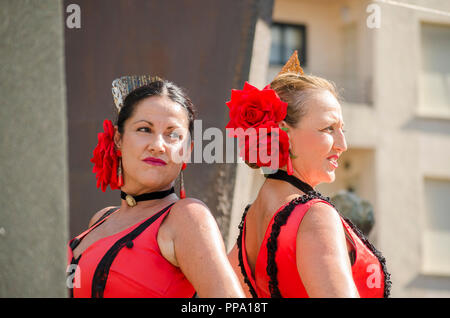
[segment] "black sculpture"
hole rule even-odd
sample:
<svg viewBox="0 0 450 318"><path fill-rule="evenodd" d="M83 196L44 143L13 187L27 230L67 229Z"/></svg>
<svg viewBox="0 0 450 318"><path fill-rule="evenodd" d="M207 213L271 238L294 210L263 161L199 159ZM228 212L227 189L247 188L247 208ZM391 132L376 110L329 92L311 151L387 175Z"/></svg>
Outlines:
<svg viewBox="0 0 450 318"><path fill-rule="evenodd" d="M331 198L331 201L335 206L340 213L347 218L363 232L367 236L368 236L375 223L373 207L368 201L360 198L354 192L346 191L341 191Z"/></svg>

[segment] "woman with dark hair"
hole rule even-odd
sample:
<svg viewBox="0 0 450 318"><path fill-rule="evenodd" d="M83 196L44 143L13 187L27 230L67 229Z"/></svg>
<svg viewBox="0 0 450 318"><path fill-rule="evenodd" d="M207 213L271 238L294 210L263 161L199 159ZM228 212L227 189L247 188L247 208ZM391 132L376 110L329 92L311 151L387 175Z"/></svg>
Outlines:
<svg viewBox="0 0 450 318"><path fill-rule="evenodd" d="M247 207L243 215L237 243L229 253L229 259L249 296L258 297L381 297L389 295L390 282L384 259L376 249L350 221L341 216L327 198L313 189L322 182L333 182L340 155L347 149L343 128L344 122L336 90L333 84L322 78L305 74L299 64L296 51L271 84L260 91L247 83L242 91L232 91L231 100L227 104L230 109L230 120L227 129L251 128L256 132L255 145L248 142L239 135L241 145L245 146L241 154L250 167L266 169L266 179L253 203ZM262 160L260 151L269 149L270 160ZM252 152L257 152L250 161ZM271 147L276 142L279 147Z"/></svg>
<svg viewBox="0 0 450 318"><path fill-rule="evenodd" d="M174 192L174 182L185 167L193 145L189 138L193 128L194 112L192 102L182 90L171 82L154 77L144 76L126 76L113 81L113 97L119 112L115 127L109 119L104 122L104 132L99 134L96 148L92 160L97 178L97 186L104 191L108 185L113 189L121 189L121 202L118 208L108 207L98 212L92 217L87 230L69 242L69 262L73 271L69 274L72 279L70 291L73 297L191 297L196 293L200 297L243 297L244 295L238 280L228 260L220 232L214 218L203 202L192 198L185 198L184 187L181 179L180 199Z"/></svg>

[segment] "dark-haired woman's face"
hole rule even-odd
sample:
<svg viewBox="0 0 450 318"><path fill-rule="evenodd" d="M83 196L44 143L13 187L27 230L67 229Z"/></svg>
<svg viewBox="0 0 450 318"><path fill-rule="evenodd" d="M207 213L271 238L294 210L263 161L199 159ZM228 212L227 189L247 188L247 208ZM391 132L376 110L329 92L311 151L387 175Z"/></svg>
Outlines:
<svg viewBox="0 0 450 318"><path fill-rule="evenodd" d="M164 96L152 96L142 100L136 105L132 115L125 122L122 136L116 129L115 143L122 153L122 163L124 178L124 184L122 191L136 195L152 191L159 191L169 188L180 172L182 163L187 161L190 151L189 125L187 112L183 107Z"/></svg>

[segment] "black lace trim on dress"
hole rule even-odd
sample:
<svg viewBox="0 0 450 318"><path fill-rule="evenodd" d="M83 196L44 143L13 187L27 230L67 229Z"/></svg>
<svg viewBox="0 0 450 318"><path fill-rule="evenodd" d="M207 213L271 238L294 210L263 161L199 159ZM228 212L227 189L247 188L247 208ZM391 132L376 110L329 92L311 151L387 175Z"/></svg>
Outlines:
<svg viewBox="0 0 450 318"><path fill-rule="evenodd" d="M241 221L239 225L239 234L237 240L238 254L239 266L244 279L244 282L248 285L249 289L250 292L253 298L258 298L257 294L252 285L249 279L245 269L243 261L242 248L242 244L243 228L246 215L250 206L251 205L247 205L243 214Z"/></svg>
<svg viewBox="0 0 450 318"><path fill-rule="evenodd" d="M304 204L313 199L321 199L329 203L337 210L328 197L324 197L319 192L313 191L309 191L308 193L292 200L275 216L270 235L267 242L267 252L268 254L266 270L269 277L269 290L272 298L281 298L282 296L278 286L278 281L277 277L278 269L275 259L277 248L277 240L281 230L281 227L286 224L288 218L294 209L299 204ZM382 254L371 244L367 238L350 220L343 216L338 212L340 215L364 244L377 258L381 265L384 275L384 296L385 298L389 297L391 287L390 274L387 270L386 261ZM247 206L243 215L239 228L240 233L237 242L239 253L239 265L245 281L248 286L253 297L257 298L257 295L247 276L243 263L242 250L242 241L243 225L249 206Z"/></svg>
<svg viewBox="0 0 450 318"><path fill-rule="evenodd" d="M278 281L277 277L278 269L275 260L276 253L277 247L277 240L281 230L281 227L287 223L288 218L294 209L298 204L304 204L310 200L318 198L323 199L328 201L327 198L323 198L319 192L311 191L306 194L292 200L284 207L282 211L278 212L274 219L270 235L267 242L267 250L268 254L266 271L269 277L269 290L272 298L282 298L281 292L278 287Z"/></svg>
<svg viewBox="0 0 450 318"><path fill-rule="evenodd" d="M275 261L275 257L277 248L277 239L281 230L281 227L286 224L288 218L294 209L299 204L304 204L313 199L321 199L329 203L337 210L328 197L324 197L319 192L311 191L300 197L296 198L289 202L287 206L275 216L270 236L267 243L268 257L268 261L266 270L269 277L269 288L272 298L281 298L282 296L278 286L278 282L277 275L278 269ZM390 276L387 270L385 258L382 255L368 240L365 236L353 223L338 212L342 218L346 221L355 233L365 245L376 256L380 263L384 274L384 297L389 297L391 285Z"/></svg>
<svg viewBox="0 0 450 318"><path fill-rule="evenodd" d="M376 256L380 263L384 274L384 293L383 297L387 299L390 295L390 292L392 284L390 277L391 276L387 269L386 260L382 253L375 248L364 234L347 218L342 215L341 216L345 221L352 229L353 231L371 252Z"/></svg>
<svg viewBox="0 0 450 318"><path fill-rule="evenodd" d="M92 284L91 297L96 298L103 298L104 291L106 284L110 268L115 258L120 251L125 246L129 248L133 246L133 240L137 237L164 213L175 203L173 203L168 206L148 219L128 234L118 240L106 253L98 264L96 269L92 280Z"/></svg>

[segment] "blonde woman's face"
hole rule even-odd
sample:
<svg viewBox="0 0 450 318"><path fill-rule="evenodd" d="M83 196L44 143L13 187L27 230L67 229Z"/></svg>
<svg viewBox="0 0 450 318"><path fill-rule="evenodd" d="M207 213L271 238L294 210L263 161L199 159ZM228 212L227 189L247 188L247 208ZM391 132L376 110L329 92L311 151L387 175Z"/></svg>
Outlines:
<svg viewBox="0 0 450 318"><path fill-rule="evenodd" d="M127 119L124 125L124 131L121 136L116 132L117 143L122 153L122 162L124 177L124 184L123 191L132 193L154 191L169 187L179 174L183 162L187 160L186 156L189 152L189 142L188 117L185 109L165 96L153 96L140 101L136 107L131 117Z"/></svg>
<svg viewBox="0 0 450 318"><path fill-rule="evenodd" d="M335 170L338 165L338 158L347 148L345 137L343 133L343 121L341 107L335 96L328 91L323 90L311 92L311 95L305 105L306 109L306 113L297 125L297 127L289 127L289 133L291 147L291 151L296 157L292 161L294 172L299 178L313 187L324 182L333 182L335 179Z"/></svg>

